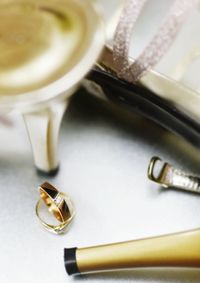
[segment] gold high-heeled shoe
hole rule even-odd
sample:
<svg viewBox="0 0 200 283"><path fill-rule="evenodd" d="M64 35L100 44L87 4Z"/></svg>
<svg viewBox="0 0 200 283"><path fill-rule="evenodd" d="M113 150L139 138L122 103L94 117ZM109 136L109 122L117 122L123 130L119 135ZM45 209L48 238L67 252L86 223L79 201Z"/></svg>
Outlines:
<svg viewBox="0 0 200 283"><path fill-rule="evenodd" d="M59 0L29 0L25 1L17 0L1 0L0 6L0 113L6 113L15 110L23 114L32 146L35 163L38 170L48 173L55 172L58 167L58 161L57 146L59 130L62 118L71 96L77 89L82 79L91 68L96 61L102 49L104 42L104 35L102 19L96 4L92 1L68 0L63 1Z"/></svg>
<svg viewBox="0 0 200 283"><path fill-rule="evenodd" d="M44 172L55 171L58 166L57 147L58 134L62 117L72 94L77 89L80 82L97 59L102 49L104 41L102 18L94 1L87 0L83 3L79 0L72 1L67 0L62 8L59 1L52 0L48 2L44 0L21 2L20 0L13 2L3 0L1 4L1 17L0 28L2 36L0 48L1 52L0 61L2 68L0 79L0 112L8 112L16 109L23 113L32 145L36 167ZM184 71L196 58L198 54L194 48L199 36L198 23L199 19L197 10L193 9L192 23L184 25L183 23L190 11L197 6L198 1L176 0L165 21L158 33L139 59L133 59L128 51L131 28L125 28L124 23L131 27L139 15L145 1L130 0L126 2L129 8L125 8L115 36L114 50L107 45L104 49L102 56L83 84L88 91L101 98L129 108L140 113L176 133L199 147L200 142L199 111L199 95L191 80L188 86L182 82L182 78L187 79ZM151 7L148 7L142 26L148 21L155 27L159 24L157 17L147 14ZM179 30L182 24L183 29L169 52L163 56L167 49L172 43ZM143 46L143 30L139 26L141 46ZM163 31L170 37L165 41L165 36L161 36ZM192 47L192 51L187 55L182 55ZM154 1L155 7L159 6L160 1ZM179 63L181 57L184 57L183 63ZM191 36L190 28L196 36ZM136 7L137 13L131 16ZM167 8L168 1L164 1L165 5ZM152 69L157 62L156 70ZM30 36L32 30L35 37ZM115 23L108 26L114 27ZM125 14L129 11L129 17Z"/></svg>

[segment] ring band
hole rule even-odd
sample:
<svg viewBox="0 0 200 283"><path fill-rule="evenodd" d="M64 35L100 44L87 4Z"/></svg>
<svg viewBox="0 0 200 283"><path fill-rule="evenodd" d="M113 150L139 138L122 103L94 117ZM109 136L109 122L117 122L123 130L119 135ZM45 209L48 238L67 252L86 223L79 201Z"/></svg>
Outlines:
<svg viewBox="0 0 200 283"><path fill-rule="evenodd" d="M59 192L55 187L50 184L46 182L39 186L40 198L37 203L36 206L36 214L39 220L45 229L53 233L59 234L64 232L69 224L70 224L75 214L74 206L73 205L71 200L68 195L64 194L63 192ZM41 217L39 212L40 210L41 204L44 202L48 208L49 212L54 215L57 220L62 223L56 225L52 225L45 222Z"/></svg>

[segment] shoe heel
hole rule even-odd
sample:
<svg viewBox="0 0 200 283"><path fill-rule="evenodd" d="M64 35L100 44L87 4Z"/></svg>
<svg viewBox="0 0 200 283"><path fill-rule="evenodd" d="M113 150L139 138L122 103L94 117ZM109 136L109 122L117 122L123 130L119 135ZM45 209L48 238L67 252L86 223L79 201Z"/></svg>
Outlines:
<svg viewBox="0 0 200 283"><path fill-rule="evenodd" d="M36 168L39 173L45 175L54 175L57 173L59 165L58 152L58 142L59 132L63 116L68 105L68 101L60 101L51 105L44 109L37 111L29 113L23 114L26 126L29 136L32 147L33 155Z"/></svg>

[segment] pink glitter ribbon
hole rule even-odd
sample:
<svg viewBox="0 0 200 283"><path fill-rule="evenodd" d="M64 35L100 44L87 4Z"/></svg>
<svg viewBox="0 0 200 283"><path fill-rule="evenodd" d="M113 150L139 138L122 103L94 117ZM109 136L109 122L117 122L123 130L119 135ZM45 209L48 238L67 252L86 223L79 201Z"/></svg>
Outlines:
<svg viewBox="0 0 200 283"><path fill-rule="evenodd" d="M114 38L113 55L114 63L117 71L117 75L121 78L130 82L135 82L139 80L148 70L153 68L159 61L169 48L173 42L187 16L191 9L195 7L199 2L199 0L176 0L172 6L167 16L163 22L157 33L150 42L138 58L134 61L132 65L129 62L129 50L132 32L134 26L141 12L144 5L147 0L127 0L119 21L115 34Z"/></svg>

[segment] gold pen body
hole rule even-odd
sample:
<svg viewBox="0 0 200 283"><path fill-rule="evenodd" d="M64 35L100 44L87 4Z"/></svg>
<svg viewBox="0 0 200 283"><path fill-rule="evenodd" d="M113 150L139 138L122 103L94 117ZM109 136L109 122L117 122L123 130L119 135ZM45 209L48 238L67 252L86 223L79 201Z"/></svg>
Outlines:
<svg viewBox="0 0 200 283"><path fill-rule="evenodd" d="M74 250L74 262L71 257L71 267L68 264L68 256L69 249L65 249L65 261L66 269L69 274L84 273L106 271L110 270L146 267L187 267L200 268L200 229L186 232L151 238L118 243L100 246L77 249Z"/></svg>

